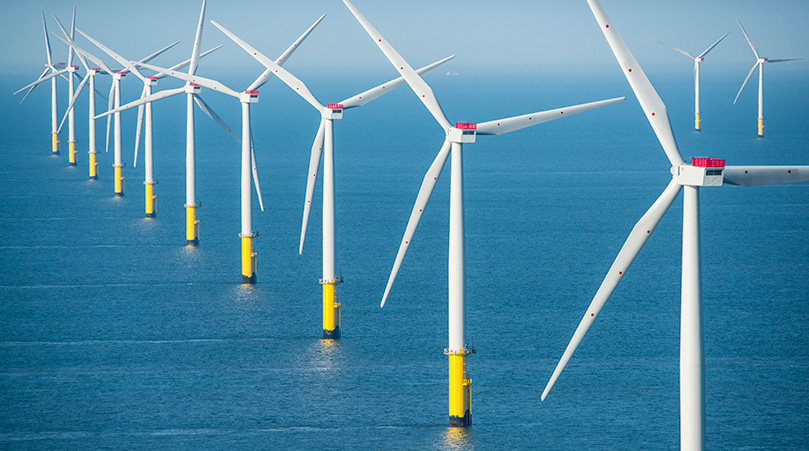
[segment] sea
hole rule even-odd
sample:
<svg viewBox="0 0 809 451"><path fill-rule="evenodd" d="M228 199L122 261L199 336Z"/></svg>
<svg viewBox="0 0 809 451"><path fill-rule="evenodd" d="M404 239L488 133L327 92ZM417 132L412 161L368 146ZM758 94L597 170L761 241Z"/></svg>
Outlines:
<svg viewBox="0 0 809 451"><path fill-rule="evenodd" d="M321 186L319 177L302 255L298 248L310 150L321 116L276 79L263 87L251 120L265 211L253 196L257 284L240 284L240 146L198 110L196 120L199 247L185 246L185 99L180 96L154 104L154 135L157 218L144 218L143 148L134 164L135 111L123 113L124 197L113 197L113 152L104 152L105 121L97 121L100 180L87 180L87 96L76 104L77 167L67 165L67 125L60 134L61 156L50 156L50 88L38 87L23 105L12 93L37 74L0 76L0 294L0 449L64 449L623 450L679 448L679 354L682 194L676 200L631 267L545 401L539 396L606 272L632 228L670 181L669 163L620 71L613 65L600 72L426 74L451 122L479 122L620 96L624 102L501 136L481 136L463 149L468 339L477 352L467 360L472 384L472 426L448 428L447 293L449 161L438 183L384 309L379 304L410 212L424 174L441 146L444 133L406 85L361 108L349 110L335 124L337 269L345 282L336 288L342 307L342 340L321 340ZM745 188L726 186L701 189L701 227L704 325L706 445L713 450L806 450L809 428L809 183ZM809 164L809 86L805 72L769 71L765 86L765 138L757 138L755 85L732 105L743 71L702 71L702 132L694 132L692 70L648 72L667 107L683 157L723 157L728 165ZM321 102L337 102L396 76L394 71L377 74L300 75ZM232 98L203 90L202 96L233 129L240 130L240 105ZM252 75L208 74L237 89L250 83ZM132 76L122 85L124 102L137 98L142 87ZM60 120L68 99L65 84L59 82ZM100 79L99 90L106 95L110 80ZM180 84L162 79L155 90Z"/></svg>

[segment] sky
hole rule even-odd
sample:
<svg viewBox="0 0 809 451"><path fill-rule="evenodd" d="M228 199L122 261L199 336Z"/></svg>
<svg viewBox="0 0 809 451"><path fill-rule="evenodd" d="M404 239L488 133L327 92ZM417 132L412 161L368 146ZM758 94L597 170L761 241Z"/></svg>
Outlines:
<svg viewBox="0 0 809 451"><path fill-rule="evenodd" d="M615 62L585 0L409 0L405 1L355 0L354 4L413 67L418 67L451 54L456 55L448 70L461 73L536 73L615 69ZM697 55L726 32L732 32L705 60L719 68L747 71L755 59L735 20L739 18L762 56L774 58L809 57L809 0L677 0L602 0L603 6L646 71L692 70L688 59L657 43L662 41ZM286 66L297 73L339 72L346 74L372 72L395 74L387 61L340 0L227 0L208 0L203 50L222 43L226 46L203 61L199 74L229 70L260 71L261 67L208 21L215 19L268 56L276 57L324 12L327 16ZM25 2L0 0L0 47L7 60L0 73L39 75L46 59L40 11L44 11L50 32L58 32L52 12L68 27L74 3L77 8L77 27L126 57L137 60L176 40L182 41L154 63L168 66L189 58L202 0L173 0L153 3L100 0L29 0ZM779 70L809 72L809 60L779 64ZM67 46L51 36L55 60L66 61ZM96 55L102 53L77 33L77 43Z"/></svg>

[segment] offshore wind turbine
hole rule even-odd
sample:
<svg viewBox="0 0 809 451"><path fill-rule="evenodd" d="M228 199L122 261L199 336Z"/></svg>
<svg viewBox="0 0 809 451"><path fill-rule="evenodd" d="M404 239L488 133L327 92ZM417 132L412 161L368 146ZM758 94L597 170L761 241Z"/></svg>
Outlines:
<svg viewBox="0 0 809 451"><path fill-rule="evenodd" d="M424 81L353 5L349 0L342 0L436 120L447 135L442 147L426 174L422 183L381 302L384 307L392 285L429 198L451 151L451 161L448 282L449 326L449 344L444 352L449 358L449 426L467 426L471 424L470 407L470 380L466 368L466 357L474 352L474 347L469 347L466 338L464 218L462 155L462 144L475 142L476 135L499 135L621 101L623 97L507 118L481 123L456 122L454 127L445 116L432 90Z"/></svg>
<svg viewBox="0 0 809 451"><path fill-rule="evenodd" d="M254 180L261 210L264 210L259 184L255 154L253 144L250 111L250 104L258 102L259 88L269 81L278 71L274 72L269 68L264 71L242 92L238 92L215 80L190 74L182 73L146 64L141 64L142 66L205 88L226 94L239 100L241 104L242 118L242 134L241 139L234 135L241 144L241 178L240 185L241 203L241 229L239 235L241 239L242 284L256 284L256 259L257 255L254 250L253 241L257 234L252 227L251 171ZM325 13L312 24L278 59L275 64L278 69L289 57L324 18ZM213 118L221 125L225 124L218 118ZM212 21L218 28L223 29L216 22ZM233 135L229 128L225 129Z"/></svg>
<svg viewBox="0 0 809 451"><path fill-rule="evenodd" d="M695 94L695 130L700 132L701 128L700 109L699 103L700 97L700 88L699 84L700 80L700 65L708 53L730 33L728 32L720 38L696 57L685 51L670 45L660 42L664 45L689 58L694 61L694 72Z"/></svg>
<svg viewBox="0 0 809 451"><path fill-rule="evenodd" d="M763 100L763 71L764 63L773 63L800 60L804 58L773 59L760 56L756 48L738 19L737 21L743 33L755 56L756 61L744 81L733 103L735 104L739 97L743 89L755 70L758 68L759 72L758 95L758 137L764 137L764 131Z"/></svg>
<svg viewBox="0 0 809 451"><path fill-rule="evenodd" d="M90 54L78 46L62 25L58 18L54 14L54 18L65 36L64 38L57 36L71 46L85 69L86 74L80 83L71 99L64 117L57 130L60 130L66 118L72 113L74 105L86 83L89 81L89 99L88 148L88 160L89 180L98 180L98 164L96 158L97 151L95 146L96 142L95 119L95 77L103 70L112 77L113 71L108 67L101 60ZM87 63L87 59L91 60L98 67L92 67Z"/></svg>
<svg viewBox="0 0 809 451"><path fill-rule="evenodd" d="M725 166L725 160L716 158L693 158L690 164L684 161L678 149L664 104L604 10L597 0L588 0L591 9L660 143L671 164L672 179L661 195L635 225L595 295L542 394L543 401L608 299L651 234L680 191L684 191L681 302L680 365L680 433L682 449L697 450L703 449L705 443L704 372L699 199L700 187L725 185L752 186L809 181L809 166Z"/></svg>
<svg viewBox="0 0 809 451"><path fill-rule="evenodd" d="M323 157L322 271L321 277L323 314L322 319L324 339L339 339L341 335L341 305L335 294L335 286L343 282L343 277L337 277L335 259L336 254L335 233L334 163L333 120L342 119L344 110L361 106L404 84L403 76L395 79L337 103L329 103L325 106L318 101L304 83L231 32L216 22L210 21L219 29L269 70L276 75L289 87L303 98L321 114L321 120L311 152L300 239L299 254L302 252L314 188L322 151ZM424 73L455 57L451 56L419 69L416 73Z"/></svg>
<svg viewBox="0 0 809 451"><path fill-rule="evenodd" d="M37 80L27 85L12 94L15 95L27 89L28 91L20 103L24 102L28 96L38 84L51 79L51 103L52 145L52 155L59 155L57 117L57 92L56 77L60 76L64 77L64 73L68 72L68 68L61 68L65 63L53 63L52 54L47 27L44 16L44 12L42 12L42 21L44 32L45 46L47 61L45 69Z"/></svg>
<svg viewBox="0 0 809 451"><path fill-rule="evenodd" d="M113 82L110 95L110 102L113 103L115 108L120 107L121 96L120 87L121 82L125 77L127 73L132 73L146 84L150 84L152 82L134 67L134 64L111 49L80 30L76 30L99 48L115 60L123 68L113 73ZM114 190L115 196L120 197L124 196L124 178L122 172L124 166L122 158L121 127L120 111L114 114ZM163 48L141 60L141 62L146 62L152 60L178 43L180 41L175 42ZM148 192L151 185L147 185L147 192ZM147 200L151 197L147 195Z"/></svg>

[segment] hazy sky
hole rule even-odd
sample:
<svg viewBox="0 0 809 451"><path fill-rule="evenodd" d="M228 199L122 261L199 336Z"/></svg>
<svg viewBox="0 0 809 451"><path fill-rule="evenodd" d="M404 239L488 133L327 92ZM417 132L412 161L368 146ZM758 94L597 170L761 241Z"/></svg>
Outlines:
<svg viewBox="0 0 809 451"><path fill-rule="evenodd" d="M403 1L357 0L353 2L412 65L420 66L450 54L458 55L449 69L459 72L492 72L500 70L527 72L584 70L615 63L585 0L409 0ZM809 1L805 0L605 0L601 2L646 71L690 66L687 59L657 43L663 41L697 55L727 31L732 32L706 59L717 67L753 66L754 58L735 20L740 19L763 57L809 57ZM220 72L226 67L260 69L259 65L207 21L214 18L270 57L276 57L322 13L328 16L287 64L299 73L334 69L346 73L362 70L392 71L386 60L340 0L259 1L255 0L208 0L203 49L222 43L227 45L203 62L198 73ZM2 0L0 48L7 57L4 72L39 74L45 59L40 10L45 12L49 31L59 31L50 13L55 13L67 27L74 2L77 7L77 27L128 58L139 59L177 39L182 42L154 63L167 66L189 57L202 0L175 0L152 2L84 0L29 0L25 2ZM66 60L66 45L52 36L51 43L56 61ZM779 70L809 71L809 60L779 65ZM93 54L102 53L77 33L77 42Z"/></svg>

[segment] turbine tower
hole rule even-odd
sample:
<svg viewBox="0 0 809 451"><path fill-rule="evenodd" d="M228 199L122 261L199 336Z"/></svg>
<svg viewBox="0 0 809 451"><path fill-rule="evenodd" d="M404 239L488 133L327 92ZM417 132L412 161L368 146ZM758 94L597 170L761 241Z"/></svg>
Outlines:
<svg viewBox="0 0 809 451"><path fill-rule="evenodd" d="M704 372L699 200L700 187L726 184L749 186L789 183L809 180L809 166L725 166L725 160L716 158L693 158L690 164L684 161L678 149L664 104L604 10L597 0L588 0L591 9L659 141L671 164L672 179L661 195L635 225L590 304L542 394L543 401L606 302L653 231L680 191L684 191L682 264L680 358L680 401L681 449L702 450L705 443Z"/></svg>
<svg viewBox="0 0 809 451"><path fill-rule="evenodd" d="M146 84L150 83L149 79L138 71L135 67L134 64L111 49L80 30L77 31L121 65L122 69L116 71L113 75L113 82L110 95L110 101L114 103L114 108L119 108L121 104L120 83L128 73L132 73ZM124 197L124 179L122 171L124 166L122 158L121 130L121 123L120 112L116 112L114 117L114 192L116 197ZM152 60L178 43L177 41L140 60L140 62L146 62ZM107 137L109 136L109 123Z"/></svg>
<svg viewBox="0 0 809 451"><path fill-rule="evenodd" d="M299 254L302 253L315 182L321 158L321 150L323 154L323 200L322 231L322 277L320 281L322 287L322 311L323 339L339 339L341 335L341 305L335 294L336 285L343 282L343 278L338 276L335 269L335 217L333 120L342 119L344 110L362 106L404 84L404 78L400 77L337 103L321 104L310 91L305 84L237 36L214 21L211 22L253 57L276 75L289 87L314 107L321 114L321 120L311 152L300 239ZM419 69L417 73L424 73L455 57L451 56Z"/></svg>
<svg viewBox="0 0 809 451"><path fill-rule="evenodd" d="M348 0L342 0L440 125L446 135L443 145L424 178L397 254L381 303L384 306L395 278L433 189L450 153L451 161L448 282L449 345L444 351L449 361L449 426L467 426L471 424L470 387L471 381L468 375L466 363L467 356L475 352L475 348L468 345L466 333L464 213L462 157L463 143L474 143L477 135L499 135L617 102L624 98L618 98L480 123L456 122L454 127L445 116L432 90L396 51Z"/></svg>
<svg viewBox="0 0 809 451"><path fill-rule="evenodd" d="M763 71L764 63L773 63L800 60L804 58L773 59L760 56L757 50L738 19L737 21L743 33L755 56L756 61L744 81L733 103L735 104L739 97L743 89L755 70L758 68L759 72L758 95L758 136L763 138L764 134L763 97Z"/></svg>
<svg viewBox="0 0 809 451"><path fill-rule="evenodd" d="M670 45L660 42L664 45L693 60L694 62L694 72L695 94L695 130L700 132L701 128L700 109L699 103L700 97L700 89L699 85L700 79L700 64L708 53L730 33L728 32L720 38L696 57L685 51Z"/></svg>
<svg viewBox="0 0 809 451"><path fill-rule="evenodd" d="M57 92L56 77L61 76L65 78L64 73L69 72L68 68L62 68L67 65L62 62L53 64L52 54L47 27L44 16L44 12L42 12L42 21L44 32L45 46L47 61L45 69L37 80L27 85L12 94L15 95L27 89L28 91L20 103L23 103L38 84L51 79L51 104L52 146L52 155L59 155L59 151L57 105ZM69 75L73 76L72 71Z"/></svg>
<svg viewBox="0 0 809 451"><path fill-rule="evenodd" d="M154 66L143 64L142 66L185 81L189 83L229 95L239 100L242 106L242 134L241 139L228 130L241 145L242 154L241 167L241 229L240 233L242 254L242 284L256 284L256 253L253 246L253 240L257 235L252 226L251 179L251 168L261 210L264 210L258 177L252 134L250 112L250 104L258 102L259 88L269 81L277 73L268 68L264 71L242 92L238 92L215 80L193 75L186 74ZM275 67L281 69L279 65L286 61L311 32L324 18L325 13L299 37L278 59ZM212 23L224 31L226 31L213 20ZM217 123L224 125L216 116ZM225 33L231 36L230 32Z"/></svg>

